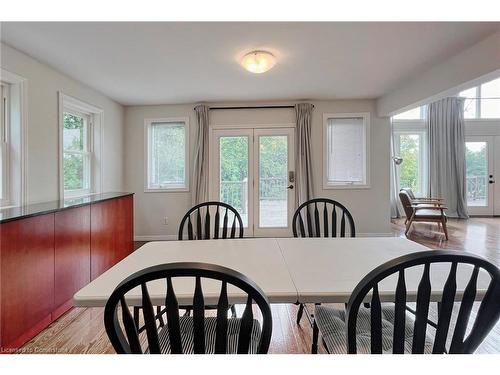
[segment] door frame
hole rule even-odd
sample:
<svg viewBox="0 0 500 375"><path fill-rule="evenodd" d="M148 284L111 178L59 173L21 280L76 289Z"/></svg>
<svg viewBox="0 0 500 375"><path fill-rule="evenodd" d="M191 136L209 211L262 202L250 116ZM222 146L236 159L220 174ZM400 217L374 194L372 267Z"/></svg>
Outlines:
<svg viewBox="0 0 500 375"><path fill-rule="evenodd" d="M291 223L295 206L295 188L288 192L288 205L289 209L288 218L288 224L287 228L258 228L258 197L259 189L254 188L254 184L258 184L258 145L256 134L288 135L288 159L290 164L287 170L295 172L295 124L292 123L288 124L284 123L282 124L256 124L234 125L215 125L210 127L209 132L209 200L219 200L219 187L220 167L218 163L220 152L219 147L213 147L219 144L218 139L222 136L249 136L248 172L249 178L249 187L248 202L248 227L244 227L244 237L286 237L290 236L292 232Z"/></svg>

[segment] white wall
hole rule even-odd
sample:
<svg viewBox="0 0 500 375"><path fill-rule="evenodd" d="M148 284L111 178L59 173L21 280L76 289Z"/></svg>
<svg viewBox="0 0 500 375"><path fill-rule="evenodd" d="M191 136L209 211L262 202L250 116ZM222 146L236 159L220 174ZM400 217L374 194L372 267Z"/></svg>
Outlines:
<svg viewBox="0 0 500 375"><path fill-rule="evenodd" d="M405 82L396 89L382 96L377 102L377 111L380 116L388 116L396 112L398 113L439 99L447 95L454 95L463 88L467 88L498 76L498 72L500 68L500 30L480 42L439 64Z"/></svg>
<svg viewBox="0 0 500 375"><path fill-rule="evenodd" d="M315 195L335 199L345 204L351 211L355 219L358 233L370 234L386 234L390 232L389 176L390 136L389 118L377 118L375 100L339 100L337 101L311 101L315 106L312 125L313 152ZM193 109L194 104L181 105L139 106L127 107L125 113L125 190L135 192L135 238L175 238L181 218L191 205L191 192L153 193L144 193L144 119L158 117L190 117L191 138L195 136L197 124ZM371 112L371 188L354 190L323 190L322 185L323 142L322 129L323 113L350 113L353 112ZM267 109L257 110L210 111L210 125L224 125L261 124L292 124L296 121L294 111L290 109ZM190 161L191 168L193 159L193 143L191 140ZM165 226L162 221L165 216L169 217L169 225ZM256 103L230 103L234 105L247 105ZM208 105L224 105L224 103L211 103Z"/></svg>
<svg viewBox="0 0 500 375"><path fill-rule="evenodd" d="M124 108L120 105L100 93L17 50L2 43L0 51L0 66L4 69L27 79L28 104L27 141L27 202L31 203L58 199L58 90L104 110L103 139L104 146L102 156L103 166L103 192L123 190L123 176Z"/></svg>

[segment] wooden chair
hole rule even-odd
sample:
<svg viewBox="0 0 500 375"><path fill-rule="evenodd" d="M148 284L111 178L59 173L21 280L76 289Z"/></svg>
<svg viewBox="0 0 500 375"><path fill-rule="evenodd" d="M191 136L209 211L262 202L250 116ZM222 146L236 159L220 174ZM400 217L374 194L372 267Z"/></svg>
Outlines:
<svg viewBox="0 0 500 375"><path fill-rule="evenodd" d="M322 305L316 308L315 323L313 330L313 354L317 351L318 333L322 333L323 344L329 353L392 353L396 354L405 353L421 354L426 353L440 354L445 353L473 353L495 325L500 315L500 269L483 258L469 253L453 251L432 250L409 254L389 261L376 268L363 278L355 288L347 305L347 312ZM418 286L416 300L416 311L406 305L406 293L405 272L413 268L419 268L422 275ZM480 273L488 274L491 279L487 291L479 305L477 315L474 320L469 322L472 308L477 291L477 281ZM449 272L441 292L431 287L430 276L435 265L450 264ZM378 284L392 276L397 283L395 287L395 296L392 303L381 303ZM471 276L460 299L456 298L457 270L458 266L463 267L470 267ZM438 318L436 323L428 318L431 293L441 295L438 305ZM452 316L452 309L457 300L461 304L455 319ZM371 309L366 309L360 306L370 295ZM433 327L433 335L429 327ZM467 327L471 328L467 334Z"/></svg>
<svg viewBox="0 0 500 375"><path fill-rule="evenodd" d="M210 201L196 205L189 210L184 216L180 224L178 236L178 240L183 240L184 228L187 223L187 240L221 239L243 237L243 223L241 217L235 208L226 203L214 201ZM210 211L214 214L213 227L213 231L211 225L211 220ZM233 216L232 224L230 228L228 227L229 216ZM223 216L221 221L221 211L223 211ZM195 226L192 225L195 221ZM230 231L228 236L229 229Z"/></svg>
<svg viewBox="0 0 500 375"><path fill-rule="evenodd" d="M253 353L264 354L268 352L272 329L272 317L269 303L264 293L255 283L239 272L217 265L201 263L172 263L150 267L133 274L118 285L106 303L104 315L105 329L116 353L135 354L220 354L242 354ZM175 278L194 278L193 307L193 316L179 316L179 307L173 285ZM147 283L163 279L166 285L165 310L161 313L167 315L167 324L158 326L158 317L154 311ZM215 280L222 283L218 300L216 317L205 317L205 307L202 280L207 279ZM229 285L236 287L246 296L246 305L242 318L228 318L227 313L229 305L227 291ZM127 292L137 287L141 288L144 326L140 328L132 317L126 296ZM253 301L257 305L262 316L262 326L254 317L252 309Z"/></svg>
<svg viewBox="0 0 500 375"><path fill-rule="evenodd" d="M448 233L446 225L447 219L446 214L443 212L448 208L440 204L414 204L411 199L407 191L401 190L399 194L400 199L406 215L405 223L406 227L405 235L407 235L413 222L434 222L438 223L438 227L442 225L446 240L448 240Z"/></svg>
<svg viewBox="0 0 500 375"><path fill-rule="evenodd" d="M294 214L292 221L292 228L294 237L355 237L355 224L352 216L348 209L339 202L325 198L316 198L303 203L297 209ZM300 303L296 321L299 324L305 308L307 316L312 325L311 316L304 304ZM305 222L307 225L307 233L306 228ZM320 216L320 209L322 212Z"/></svg>

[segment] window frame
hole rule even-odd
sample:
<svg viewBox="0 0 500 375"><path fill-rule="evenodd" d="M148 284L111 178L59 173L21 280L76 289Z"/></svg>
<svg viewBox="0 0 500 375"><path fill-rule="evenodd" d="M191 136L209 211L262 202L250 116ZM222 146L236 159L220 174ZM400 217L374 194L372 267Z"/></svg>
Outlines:
<svg viewBox="0 0 500 375"><path fill-rule="evenodd" d="M371 161L370 142L371 138L370 133L370 112L357 112L355 113L324 113L323 118L323 189L367 189L371 188L371 180L370 167ZM327 134L328 130L328 121L331 119L341 119L343 118L363 118L364 132L364 137L363 141L365 154L364 161L364 181L361 183L334 183L328 180L328 174L329 164L328 151L329 147Z"/></svg>
<svg viewBox="0 0 500 375"><path fill-rule="evenodd" d="M168 118L149 118L144 120L144 193L167 192L190 192L190 134L189 117L170 117ZM154 123L171 123L173 124L184 123L185 139L184 179L184 184L180 185L162 186L155 187L150 185L150 174L151 170L150 165L152 157L151 152L151 138L152 134L151 130Z"/></svg>
<svg viewBox="0 0 500 375"><path fill-rule="evenodd" d="M10 86L7 82L0 81L1 91L0 97L2 107L0 123L0 142L2 145L1 151L3 154L1 159L2 163L1 170L3 175L0 182L1 183L0 208L11 206L10 185L11 187L10 158L10 135L9 137L10 129Z"/></svg>
<svg viewBox="0 0 500 375"><path fill-rule="evenodd" d="M100 193L102 189L102 167L97 168L98 164L103 165L103 159L98 163L96 162L102 154L101 150L102 146L101 134L103 119L103 110L100 108L63 93L59 91L59 191L60 199L71 199ZM65 190L64 185L64 153L82 154L88 157L88 188L84 189L70 190ZM83 152L75 151L65 151L63 139L64 131L64 113L67 112L79 116L87 117L86 146L88 146L87 151Z"/></svg>

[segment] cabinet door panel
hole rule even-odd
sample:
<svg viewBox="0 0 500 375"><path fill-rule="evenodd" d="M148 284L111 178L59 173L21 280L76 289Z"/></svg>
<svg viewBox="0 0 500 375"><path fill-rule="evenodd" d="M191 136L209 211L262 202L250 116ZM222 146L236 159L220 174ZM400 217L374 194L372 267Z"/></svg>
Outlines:
<svg viewBox="0 0 500 375"><path fill-rule="evenodd" d="M112 266L115 262L115 228L116 224L115 220L116 214L116 199L96 203L91 205L91 280L93 280Z"/></svg>
<svg viewBox="0 0 500 375"><path fill-rule="evenodd" d="M0 282L1 292L1 347L6 348L18 348L50 323L54 299L54 214L47 214L1 224L1 236L0 240L1 256L1 278Z"/></svg>
<svg viewBox="0 0 500 375"><path fill-rule="evenodd" d="M90 205L81 207L69 209L55 213L55 298L54 303L55 313L54 319L67 310L71 305L71 301L74 294L83 287L90 282Z"/></svg>
<svg viewBox="0 0 500 375"><path fill-rule="evenodd" d="M116 210L117 214L116 220L117 224L115 228L116 244L115 262L118 262L130 254L133 248L133 196L128 196L116 200L117 206Z"/></svg>

